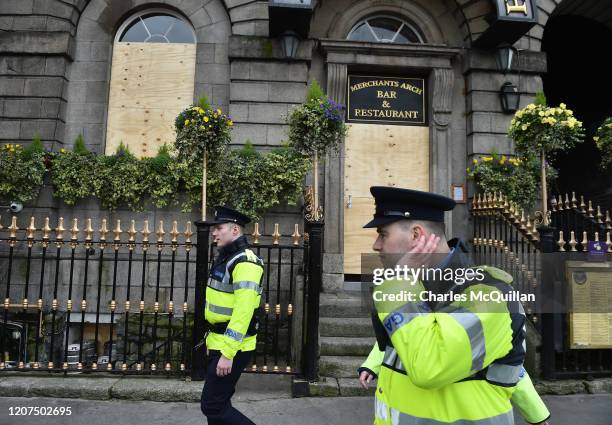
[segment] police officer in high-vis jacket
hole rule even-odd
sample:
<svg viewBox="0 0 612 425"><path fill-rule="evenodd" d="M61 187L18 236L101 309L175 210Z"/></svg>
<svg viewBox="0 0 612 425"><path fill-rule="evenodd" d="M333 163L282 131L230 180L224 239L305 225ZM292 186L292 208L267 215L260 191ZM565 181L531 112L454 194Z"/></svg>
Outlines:
<svg viewBox="0 0 612 425"><path fill-rule="evenodd" d="M233 407L230 400L234 392L236 384L242 372L248 364L256 347L256 338L258 323L257 317L262 291L263 261L249 249L246 237L243 233L244 226L251 221L247 216L235 210L225 207L215 207L215 220L209 223L213 225L212 235L219 249L217 257L212 266L206 288L205 318L207 331L206 345L209 355L206 377L201 399L201 410L206 415L209 425L235 424L241 425L254 423Z"/></svg>
<svg viewBox="0 0 612 425"><path fill-rule="evenodd" d="M461 282L433 277L423 277L409 283L397 278L387 279L374 289L387 295L375 297L373 319L377 342L371 356L382 355L375 398L375 424L410 425L514 425L511 400L517 385L526 384L523 365L525 352L524 313L518 301L479 301L470 294L486 294L489 300L511 292L512 277L503 271L492 267L471 265L457 244L449 247L444 236L444 212L454 209L455 202L449 198L425 192L387 187L371 187L376 205L375 218L363 227L377 228L378 236L372 248L380 254L384 265L389 268L400 266L449 270L459 276L458 271L479 269L479 278L472 277ZM535 399L523 395L523 408ZM409 292L415 294L414 301L407 301ZM457 294L445 300L443 294ZM420 293L433 299L422 300ZM536 421L546 420L540 417Z"/></svg>

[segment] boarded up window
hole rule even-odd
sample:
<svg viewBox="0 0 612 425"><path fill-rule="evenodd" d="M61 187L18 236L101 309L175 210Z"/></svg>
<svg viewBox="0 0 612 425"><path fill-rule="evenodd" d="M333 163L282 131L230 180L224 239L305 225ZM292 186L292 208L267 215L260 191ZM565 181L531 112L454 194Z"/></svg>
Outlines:
<svg viewBox="0 0 612 425"><path fill-rule="evenodd" d="M113 49L112 65L105 152L112 155L121 142L137 156L155 156L160 146L174 141L175 137L173 125L175 116L193 101L195 73L196 51L195 39L192 28L179 18L173 15L156 13L146 13L129 19L119 31Z"/></svg>

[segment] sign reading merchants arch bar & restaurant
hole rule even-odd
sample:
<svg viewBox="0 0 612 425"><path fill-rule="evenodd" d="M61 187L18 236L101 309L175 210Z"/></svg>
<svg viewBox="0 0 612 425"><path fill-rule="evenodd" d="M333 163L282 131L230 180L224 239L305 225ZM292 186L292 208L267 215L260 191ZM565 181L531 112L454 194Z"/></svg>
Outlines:
<svg viewBox="0 0 612 425"><path fill-rule="evenodd" d="M426 125L425 101L426 97L424 78L405 78L370 76L348 75L347 121L358 123L379 123L403 125Z"/></svg>

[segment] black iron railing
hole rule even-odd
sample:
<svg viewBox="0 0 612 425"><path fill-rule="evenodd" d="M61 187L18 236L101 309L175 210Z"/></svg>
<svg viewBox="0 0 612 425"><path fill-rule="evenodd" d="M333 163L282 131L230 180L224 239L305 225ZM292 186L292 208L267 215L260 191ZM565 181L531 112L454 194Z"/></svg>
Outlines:
<svg viewBox="0 0 612 425"><path fill-rule="evenodd" d="M528 316L542 336L541 358L544 377L551 379L612 375L612 348L575 348L570 345L570 313L555 311L548 299L553 293L557 299L567 300L567 277L560 269L569 261L586 260L589 242L602 242L607 261L612 257L612 223L609 210L603 213L599 207L593 207L591 202L585 203L581 196L579 204L574 194L552 198L550 213L550 227L541 226L541 213L537 222L532 220L529 214L510 202L501 194L485 194L474 196L471 211L474 225L473 244L478 263L496 265L513 275L515 285L522 293L532 293L539 297L541 303L528 303L524 306Z"/></svg>
<svg viewBox="0 0 612 425"><path fill-rule="evenodd" d="M19 228L15 215L10 225L0 226L0 291L4 296L0 321L0 371L20 371L43 370L61 372L166 373L190 374L195 380L202 376L204 361L204 347L196 347L203 337L203 308L208 270L216 249L210 244L208 226L198 222L197 244L192 241L193 233L189 222L179 231L175 221L168 232L161 221L153 234L146 220L137 231L134 220L125 232L118 220L113 230L108 229L106 220L101 220L97 230L93 229L91 220L86 220L84 230L79 229L79 223L75 218L67 231L61 218L52 230L47 218L40 229L32 218L26 228ZM252 249L265 261L261 323L256 351L249 372L299 374L307 357L303 354L303 323L318 323L318 314L306 316L306 283L313 280L309 267L304 265L305 258L316 258L317 264L321 263L321 251L309 256L308 247L296 224L292 235L282 236L276 223L272 236L262 236L256 226L252 238Z"/></svg>

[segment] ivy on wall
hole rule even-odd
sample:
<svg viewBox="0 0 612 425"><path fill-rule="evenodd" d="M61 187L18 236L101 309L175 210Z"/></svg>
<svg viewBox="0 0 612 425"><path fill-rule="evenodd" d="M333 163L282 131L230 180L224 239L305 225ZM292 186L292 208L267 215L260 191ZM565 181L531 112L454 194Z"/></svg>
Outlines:
<svg viewBox="0 0 612 425"><path fill-rule="evenodd" d="M156 157L138 159L122 144L113 155L98 155L87 150L81 135L75 141L73 150L62 149L58 152L46 152L39 140L35 140L30 146L24 149L19 145L6 144L0 150L0 199L4 202L13 201L27 203L35 199L43 183L45 173L49 173L54 195L68 205L73 205L80 200L90 197L96 197L103 207L112 211L124 206L135 211L145 210L145 200L149 199L154 207L178 206L184 212L189 212L200 203L202 179L201 168L190 161L178 158L172 147L162 145ZM278 205L295 205L301 195L304 178L310 166L309 160L293 148L285 145L266 153L260 153L248 142L240 149L228 150L216 160L208 164L207 188L209 200L215 204L229 204L258 220L269 209Z"/></svg>

